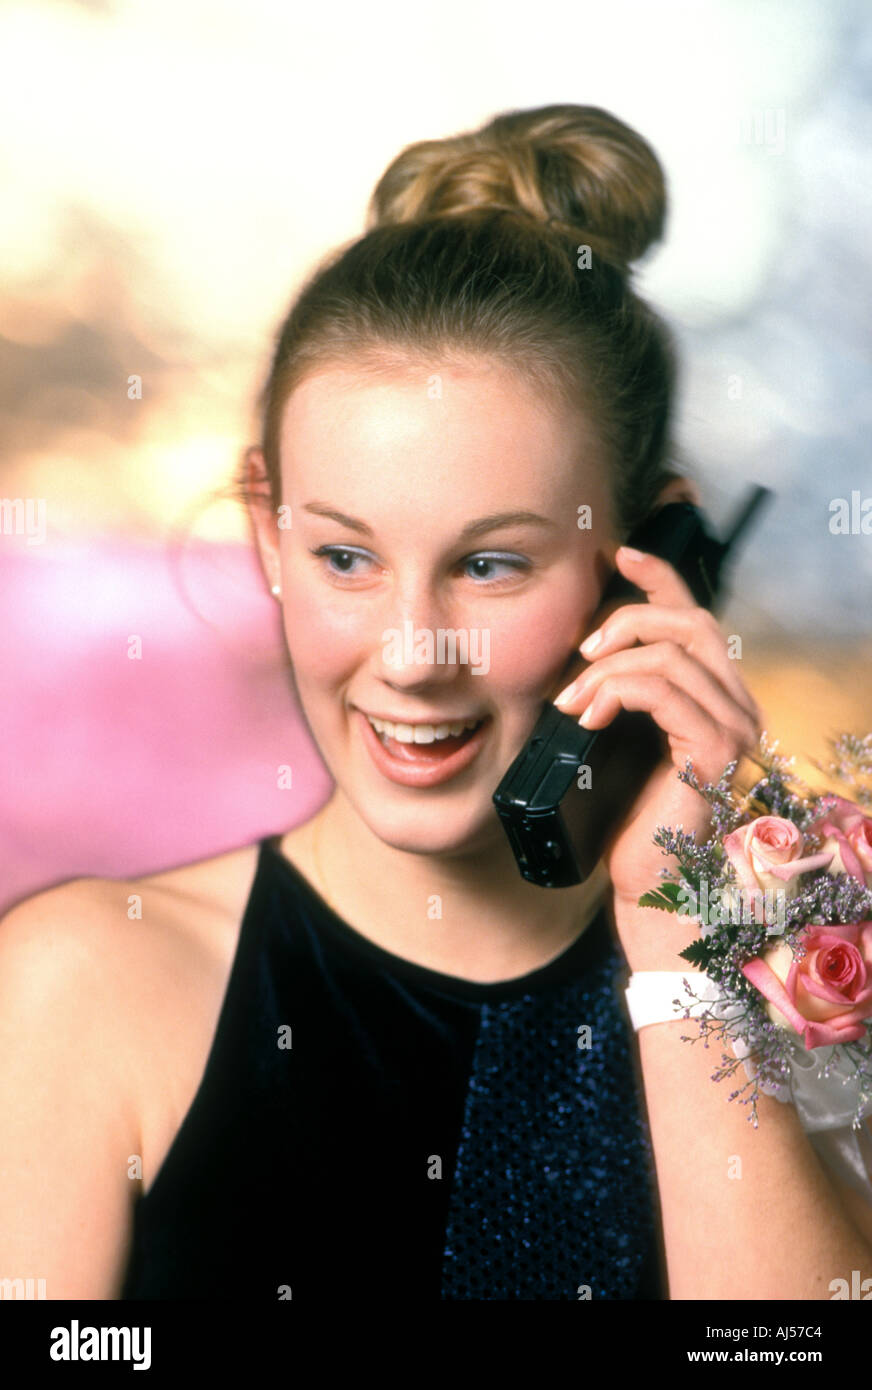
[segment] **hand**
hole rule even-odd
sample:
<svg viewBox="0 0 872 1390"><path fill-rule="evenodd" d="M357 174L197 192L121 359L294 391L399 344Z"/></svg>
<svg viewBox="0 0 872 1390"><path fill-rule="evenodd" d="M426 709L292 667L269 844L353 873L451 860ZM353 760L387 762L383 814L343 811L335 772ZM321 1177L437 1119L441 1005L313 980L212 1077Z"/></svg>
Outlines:
<svg viewBox="0 0 872 1390"><path fill-rule="evenodd" d="M590 667L559 696L562 712L578 716L586 729L604 729L621 709L648 711L667 738L669 753L644 785L624 821L607 846L603 858L613 886L616 923L626 951L634 930L650 937L652 910L638 908L638 897L657 884L668 859L652 839L658 825L680 826L704 839L710 827L710 807L700 795L677 778L689 756L699 781L718 781L728 763L755 747L761 732L760 713L728 654L726 640L715 618L700 606L669 562L650 554L637 559L623 546L615 554L620 572L647 595L647 603L621 605L598 628L601 640L591 648L592 633L579 649ZM668 936L666 949L660 952L661 964L646 968L680 969L675 953L682 945Z"/></svg>

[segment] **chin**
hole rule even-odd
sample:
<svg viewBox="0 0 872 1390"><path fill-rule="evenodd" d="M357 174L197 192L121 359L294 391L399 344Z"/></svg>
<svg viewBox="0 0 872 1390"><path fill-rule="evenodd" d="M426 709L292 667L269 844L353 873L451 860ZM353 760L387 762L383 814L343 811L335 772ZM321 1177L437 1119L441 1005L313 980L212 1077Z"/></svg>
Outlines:
<svg viewBox="0 0 872 1390"><path fill-rule="evenodd" d="M492 847L496 833L501 831L495 811L490 801L486 807L472 807L465 811L459 809L448 811L446 806L423 802L417 811L402 807L393 816L384 809L377 810L353 797L345 790L346 797L374 836L384 843L402 852L424 855L459 855L482 851Z"/></svg>

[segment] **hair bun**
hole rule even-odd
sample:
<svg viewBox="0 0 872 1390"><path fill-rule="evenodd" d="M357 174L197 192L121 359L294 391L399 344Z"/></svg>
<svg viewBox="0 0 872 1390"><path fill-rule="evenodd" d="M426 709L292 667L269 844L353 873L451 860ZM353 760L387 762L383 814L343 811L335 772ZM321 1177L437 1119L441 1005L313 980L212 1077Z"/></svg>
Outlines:
<svg viewBox="0 0 872 1390"><path fill-rule="evenodd" d="M592 249L625 269L662 236L667 204L664 174L655 152L637 132L601 107L554 105L500 114L478 130L440 140L417 142L403 149L383 173L371 197L366 228L488 209L521 212L591 245Z"/></svg>

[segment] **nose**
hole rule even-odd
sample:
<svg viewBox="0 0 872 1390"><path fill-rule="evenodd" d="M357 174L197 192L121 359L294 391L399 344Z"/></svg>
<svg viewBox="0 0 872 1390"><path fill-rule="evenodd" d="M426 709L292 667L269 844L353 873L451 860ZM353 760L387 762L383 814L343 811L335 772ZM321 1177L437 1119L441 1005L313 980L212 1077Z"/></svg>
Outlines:
<svg viewBox="0 0 872 1390"><path fill-rule="evenodd" d="M421 586L390 607L385 625L375 634L377 643L376 663L378 677L393 688L409 691L454 681L468 656L468 641L464 640L465 634L452 623L448 606L437 601L429 590Z"/></svg>

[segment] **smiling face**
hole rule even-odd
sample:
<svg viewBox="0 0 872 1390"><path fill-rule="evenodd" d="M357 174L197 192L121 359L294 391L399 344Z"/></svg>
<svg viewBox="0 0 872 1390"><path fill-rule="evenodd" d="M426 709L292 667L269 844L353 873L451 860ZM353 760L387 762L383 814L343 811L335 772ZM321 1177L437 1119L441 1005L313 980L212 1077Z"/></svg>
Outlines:
<svg viewBox="0 0 872 1390"><path fill-rule="evenodd" d="M299 383L285 405L281 439L282 503L290 506L290 528L254 518L269 582L280 576L285 634L300 699L315 740L340 790L376 836L399 849L422 853L476 852L505 839L490 797L537 720L542 703L590 626L618 542L611 529L608 478L596 435L581 416L546 400L508 368L481 358L464 365L409 365L378 376L345 366L322 370ZM412 731L415 742L383 745L365 716L402 724L436 726ZM443 742L433 737L445 723L481 720L479 731ZM529 516L492 524L495 514L523 513ZM387 731L408 739L410 730Z"/></svg>

